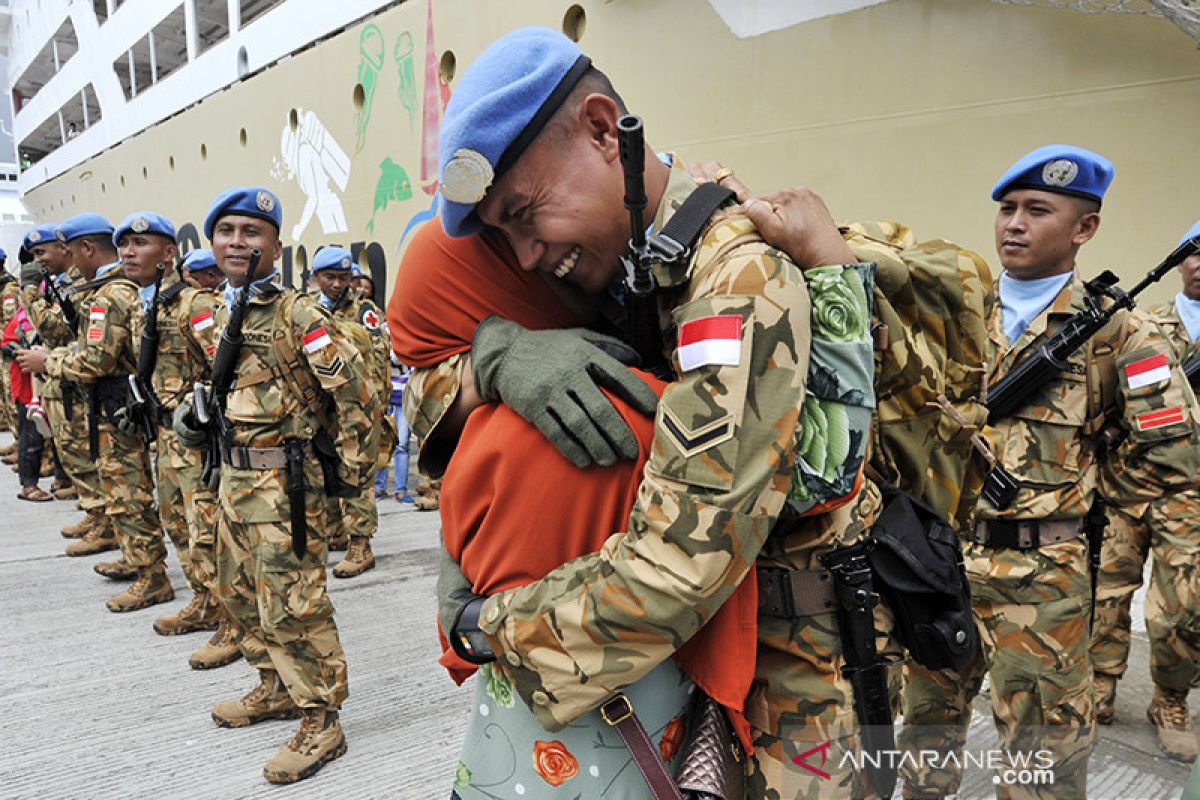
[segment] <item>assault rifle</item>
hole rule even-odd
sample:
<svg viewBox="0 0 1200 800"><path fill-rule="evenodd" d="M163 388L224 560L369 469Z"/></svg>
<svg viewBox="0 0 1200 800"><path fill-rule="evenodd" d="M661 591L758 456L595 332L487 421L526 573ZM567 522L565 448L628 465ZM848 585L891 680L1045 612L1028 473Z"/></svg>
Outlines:
<svg viewBox="0 0 1200 800"><path fill-rule="evenodd" d="M1148 272L1130 291L1126 292L1117 287L1118 277L1108 270L1086 284L1088 292L1083 300L1084 308L1065 322L1060 330L1032 356L1021 363L993 386L988 387L985 406L988 410L988 423L994 423L1010 416L1028 403L1029 399L1049 381L1068 368L1068 358L1106 325L1120 309L1133 309L1137 296L1189 257L1200 252L1200 236L1183 242L1159 264ZM983 487L983 496L997 508L1004 509L1012 503L1019 488L1015 478L998 463L990 473ZM1112 301L1106 306L1101 306L1099 300L1105 296Z"/></svg>
<svg viewBox="0 0 1200 800"><path fill-rule="evenodd" d="M52 303L58 304L64 320L70 329L73 336L78 336L79 318L73 303L59 291L54 278L47 269L42 268L42 276L46 293Z"/></svg>
<svg viewBox="0 0 1200 800"><path fill-rule="evenodd" d="M231 432L225 414L228 398L235 377L238 358L244 342L242 328L249 301L251 288L261 257L260 250L254 250L250 256L245 282L235 298L229 314L229 320L223 332L213 361L210 387L207 391L203 384L197 383L194 388L194 408L197 421L211 432L205 452L202 479L211 489L215 489L219 480L221 448L231 446Z"/></svg>
<svg viewBox="0 0 1200 800"><path fill-rule="evenodd" d="M156 267L153 298L141 334L136 373L128 376L130 400L128 411L130 418L137 421L142 428L147 443L154 441L163 409L161 401L154 393L152 387L152 376L157 364L159 340L158 319L161 285L166 267L161 261Z"/></svg>

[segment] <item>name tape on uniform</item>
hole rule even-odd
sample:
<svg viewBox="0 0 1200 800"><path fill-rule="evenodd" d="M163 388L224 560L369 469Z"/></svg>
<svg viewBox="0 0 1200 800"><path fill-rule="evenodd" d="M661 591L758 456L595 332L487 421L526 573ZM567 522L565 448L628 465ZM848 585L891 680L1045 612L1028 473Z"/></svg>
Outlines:
<svg viewBox="0 0 1200 800"><path fill-rule="evenodd" d="M680 327L677 352L681 371L687 371L709 365L736 366L740 364L742 318L737 315L717 315L686 321Z"/></svg>
<svg viewBox="0 0 1200 800"><path fill-rule="evenodd" d="M1169 364L1166 355L1161 354L1143 359L1129 364L1124 367L1128 383L1130 389L1135 389L1170 379L1171 375Z"/></svg>
<svg viewBox="0 0 1200 800"><path fill-rule="evenodd" d="M332 341L324 327L320 327L305 335L302 340L304 348L307 353L313 353L331 344Z"/></svg>

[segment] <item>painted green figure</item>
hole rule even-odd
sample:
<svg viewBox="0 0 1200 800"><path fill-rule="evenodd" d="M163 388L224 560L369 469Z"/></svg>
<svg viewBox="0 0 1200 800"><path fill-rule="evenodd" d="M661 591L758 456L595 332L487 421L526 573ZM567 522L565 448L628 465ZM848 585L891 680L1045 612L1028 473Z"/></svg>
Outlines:
<svg viewBox="0 0 1200 800"><path fill-rule="evenodd" d="M377 85L379 72L384 65L384 38L381 30L377 24L366 25L360 35L360 52L361 58L357 74L358 83L363 91L363 103L356 113L355 122L357 133L355 152L361 151L364 146L372 112L374 95Z"/></svg>
<svg viewBox="0 0 1200 800"><path fill-rule="evenodd" d="M405 169L393 161L388 155L380 164L380 174L375 190L375 195L372 215L366 226L368 233L374 234L375 217L381 211L386 209L390 202L400 202L412 198L412 190L411 183Z"/></svg>
<svg viewBox="0 0 1200 800"><path fill-rule="evenodd" d="M404 31L398 36L393 52L394 57L397 67L399 83L397 93L408 117L410 133L414 130L417 114L417 100L415 79L413 63L413 40L410 31Z"/></svg>

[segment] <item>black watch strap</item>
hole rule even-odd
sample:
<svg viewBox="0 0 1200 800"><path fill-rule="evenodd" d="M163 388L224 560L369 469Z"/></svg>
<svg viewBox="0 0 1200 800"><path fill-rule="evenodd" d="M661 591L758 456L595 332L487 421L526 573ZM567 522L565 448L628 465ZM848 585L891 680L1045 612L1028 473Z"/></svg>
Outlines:
<svg viewBox="0 0 1200 800"><path fill-rule="evenodd" d="M496 657L479 625L480 613L486 598L481 596L474 596L459 610L448 636L453 651L467 662L480 665L492 662Z"/></svg>

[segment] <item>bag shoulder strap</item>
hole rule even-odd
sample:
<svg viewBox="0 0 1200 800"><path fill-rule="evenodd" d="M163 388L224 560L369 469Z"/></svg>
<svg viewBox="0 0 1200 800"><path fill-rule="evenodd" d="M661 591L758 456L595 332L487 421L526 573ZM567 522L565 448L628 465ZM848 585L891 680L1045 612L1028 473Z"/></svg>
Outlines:
<svg viewBox="0 0 1200 800"><path fill-rule="evenodd" d="M317 381L301 364L299 353L300 346L297 341L292 320L294 306L301 294L294 291L285 293L278 304L272 342L284 379L306 407L318 420L320 425L327 431L333 432L332 420L326 409L326 394Z"/></svg>
<svg viewBox="0 0 1200 800"><path fill-rule="evenodd" d="M709 224L715 212L735 197L734 192L715 183L701 183L687 197L661 231L648 237L648 245L658 258L664 262L675 263L689 258L694 245Z"/></svg>

